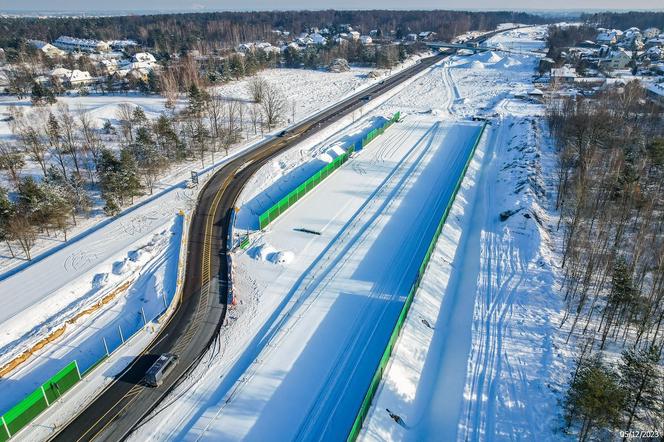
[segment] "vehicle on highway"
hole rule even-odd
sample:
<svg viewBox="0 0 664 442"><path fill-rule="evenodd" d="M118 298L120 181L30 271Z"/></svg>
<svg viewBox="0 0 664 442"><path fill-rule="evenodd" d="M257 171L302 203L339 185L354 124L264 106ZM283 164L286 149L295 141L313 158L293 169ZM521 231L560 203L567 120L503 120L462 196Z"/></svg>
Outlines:
<svg viewBox="0 0 664 442"><path fill-rule="evenodd" d="M366 101L367 101L371 100L372 96L371 95L367 95L363 97L362 96L361 100Z"/></svg>
<svg viewBox="0 0 664 442"><path fill-rule="evenodd" d="M145 376L145 380L148 385L152 387L157 387L161 385L164 379L172 370L177 365L178 357L176 354L166 353L161 355L147 371Z"/></svg>
<svg viewBox="0 0 664 442"><path fill-rule="evenodd" d="M282 131L276 136L281 137L286 137L284 136L288 135L289 131L288 130L284 130Z"/></svg>

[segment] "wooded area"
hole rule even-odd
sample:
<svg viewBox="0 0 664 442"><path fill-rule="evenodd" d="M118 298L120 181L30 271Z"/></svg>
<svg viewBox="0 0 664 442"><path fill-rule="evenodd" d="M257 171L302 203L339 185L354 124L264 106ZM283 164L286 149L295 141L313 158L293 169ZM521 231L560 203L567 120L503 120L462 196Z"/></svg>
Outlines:
<svg viewBox="0 0 664 442"><path fill-rule="evenodd" d="M566 402L568 424L580 423L579 440L606 436L607 432L626 431L637 428L663 431L663 395L660 359L664 337L664 126L662 108L646 98L645 91L637 80L624 86L610 88L591 98L559 98L548 104L547 119L558 150L558 189L556 205L560 213L558 227L562 233L562 287L566 310L561 326L566 330L568 342L578 342L581 347L579 359ZM604 361L607 350L609 355L624 352L619 363Z"/></svg>
<svg viewBox="0 0 664 442"><path fill-rule="evenodd" d="M299 33L314 27L327 28L333 33L341 24L350 24L365 34L374 29L386 35L393 30L397 39L410 32L433 31L442 39L448 39L471 30L489 30L504 22L533 23L543 23L546 19L535 15L517 12L413 11L391 11L385 10L359 11L345 11L326 10L322 11L272 11L199 13L110 17L76 18L69 17L55 18L0 18L0 47L15 48L26 38L53 41L63 34L83 38L108 39L130 38L160 54L182 53L194 49L206 53L235 46L242 42L261 41L275 42L279 36L271 31L276 29Z"/></svg>

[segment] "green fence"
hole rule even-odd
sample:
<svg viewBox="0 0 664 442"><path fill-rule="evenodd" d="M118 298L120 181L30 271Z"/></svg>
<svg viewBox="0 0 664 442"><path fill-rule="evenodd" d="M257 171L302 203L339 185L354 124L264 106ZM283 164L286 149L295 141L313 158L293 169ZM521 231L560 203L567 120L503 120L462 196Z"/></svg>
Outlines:
<svg viewBox="0 0 664 442"><path fill-rule="evenodd" d="M76 361L73 361L62 369L3 415L1 419L2 423L2 429L0 432L0 441L5 441L15 434L30 422L53 403L81 379Z"/></svg>
<svg viewBox="0 0 664 442"><path fill-rule="evenodd" d="M336 158L295 189L269 208L259 216L259 226L261 230L263 229L283 213L344 163L346 162L355 149L355 145L353 145L343 154ZM390 125L399 120L400 116L400 112L396 112L384 125L371 131L362 139L361 146L363 147L379 135L383 133Z"/></svg>
<svg viewBox="0 0 664 442"><path fill-rule="evenodd" d="M296 188L259 216L259 223L260 229L263 229L310 191L331 174L335 170L347 161L350 156L355 150L354 144L343 154L338 156L330 163L325 166Z"/></svg>
<svg viewBox="0 0 664 442"><path fill-rule="evenodd" d="M347 438L347 442L354 442L357 438L359 434L383 375L384 370L388 363L395 344L403 326L415 294L424 275L427 266L448 215L479 142L486 127L486 122L482 127L472 148L463 170L455 186L454 190L442 216L418 271L417 277L410 290L395 325L383 354L381 358L359 409L352 427Z"/></svg>
<svg viewBox="0 0 664 442"><path fill-rule="evenodd" d="M400 112L396 112L391 118L380 127L374 129L367 134L363 139L361 144L363 148L364 147L375 138L384 133L385 130L395 122L399 120L400 116Z"/></svg>

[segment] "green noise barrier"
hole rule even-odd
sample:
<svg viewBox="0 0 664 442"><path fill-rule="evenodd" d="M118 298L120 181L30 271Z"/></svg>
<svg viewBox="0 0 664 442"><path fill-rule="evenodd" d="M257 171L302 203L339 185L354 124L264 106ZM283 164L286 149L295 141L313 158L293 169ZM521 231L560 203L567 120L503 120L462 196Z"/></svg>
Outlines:
<svg viewBox="0 0 664 442"><path fill-rule="evenodd" d="M325 166L320 170L261 214L259 216L259 226L261 230L266 227L326 178L349 159L350 155L355 151L355 145L352 145L345 153L337 157L330 163ZM385 131L390 126L400 118L400 112L396 112L393 116L380 127L372 130L362 139L361 146L363 147Z"/></svg>
<svg viewBox="0 0 664 442"><path fill-rule="evenodd" d="M72 361L47 381L4 414L1 418L2 428L0 431L0 441L4 442L19 431L58 399L67 391L77 383L81 378L76 361Z"/></svg>
<svg viewBox="0 0 664 442"><path fill-rule="evenodd" d="M394 347L405 322L408 313L416 292L424 275L430 259L457 194L487 124L484 123L476 139L449 201L441 218L418 271L417 277L410 290L391 334L389 340L372 378L368 388L347 438L347 442L354 442L357 438L360 432L365 419L369 411L379 385L382 379L383 373L388 363Z"/></svg>

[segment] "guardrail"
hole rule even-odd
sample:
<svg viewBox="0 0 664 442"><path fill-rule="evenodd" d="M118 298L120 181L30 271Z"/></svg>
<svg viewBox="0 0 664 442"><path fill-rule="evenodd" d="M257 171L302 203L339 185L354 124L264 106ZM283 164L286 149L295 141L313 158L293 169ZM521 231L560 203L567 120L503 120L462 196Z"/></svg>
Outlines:
<svg viewBox="0 0 664 442"><path fill-rule="evenodd" d="M486 127L486 121L482 126L467 161L457 182L451 197L440 220L436 230L421 264L418 270L418 274L409 292L382 356L375 371L347 438L347 442L354 442L357 438L360 432L365 419L368 413L383 375L384 370L388 363L394 347L405 322L408 313L416 292L424 275L432 254L462 182L465 175Z"/></svg>
<svg viewBox="0 0 664 442"><path fill-rule="evenodd" d="M259 226L261 230L266 227L278 217L326 178L335 170L347 161L350 156L355 150L355 145L352 145L345 153L337 157L330 163L325 166L308 179L261 214L259 216ZM362 148L385 131L391 125L400 119L400 112L396 112L384 125L369 132L361 141Z"/></svg>
<svg viewBox="0 0 664 442"><path fill-rule="evenodd" d="M0 417L0 442L5 442L20 431L64 394L93 371L98 366L153 321L158 322L165 318L169 317L172 310L179 301L183 284L186 257L187 225L186 215L182 212L177 216L182 216L182 234L178 259L178 272L175 291L170 303L167 303L164 295L164 309L158 313L148 322L142 309L142 324L133 331L124 330L119 325L116 333L101 337L99 350L102 354L97 360L85 367L79 367L77 360L71 362ZM79 368L83 368L82 373Z"/></svg>

